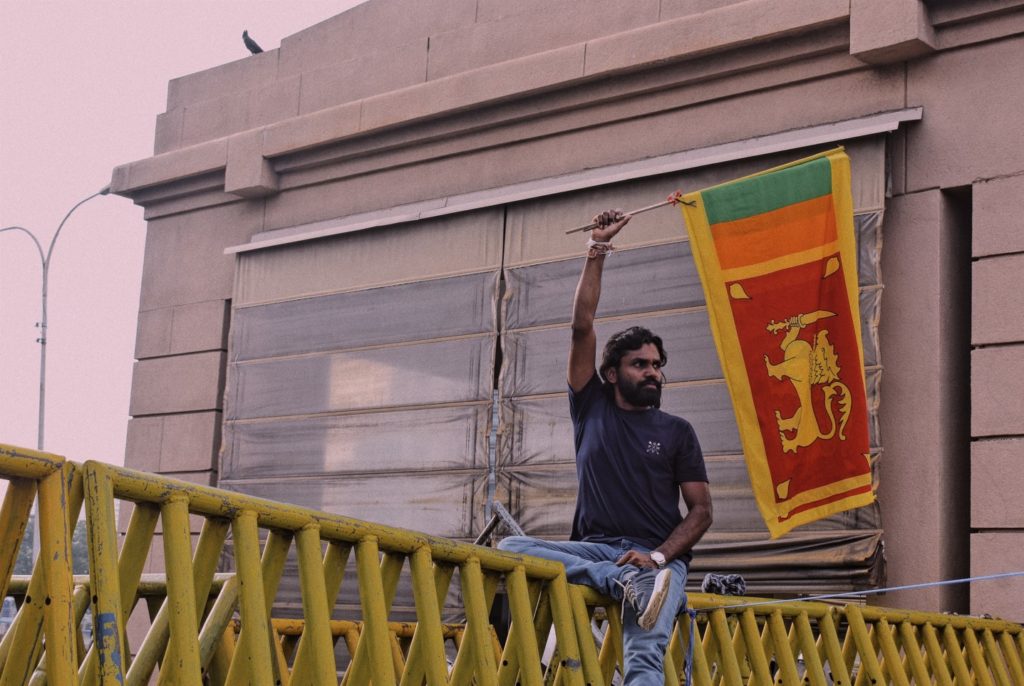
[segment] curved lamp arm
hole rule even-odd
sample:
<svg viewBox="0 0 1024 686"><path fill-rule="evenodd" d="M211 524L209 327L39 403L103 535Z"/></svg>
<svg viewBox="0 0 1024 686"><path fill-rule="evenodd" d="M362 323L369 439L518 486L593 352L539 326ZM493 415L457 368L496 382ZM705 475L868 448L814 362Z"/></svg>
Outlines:
<svg viewBox="0 0 1024 686"><path fill-rule="evenodd" d="M50 242L49 246L44 259L44 264L48 265L53 252L56 241L65 223L78 207L95 197L102 195L110 194L111 188L109 184L98 191L76 203L66 214L60 223Z"/></svg>
<svg viewBox="0 0 1024 686"><path fill-rule="evenodd" d="M47 259L43 251L42 245L33 233L24 227L18 226L11 226L9 227L0 228L0 233L11 231L20 231L27 235L32 240L36 247L40 257L41 263L45 265ZM52 249L52 243L51 245L51 251Z"/></svg>

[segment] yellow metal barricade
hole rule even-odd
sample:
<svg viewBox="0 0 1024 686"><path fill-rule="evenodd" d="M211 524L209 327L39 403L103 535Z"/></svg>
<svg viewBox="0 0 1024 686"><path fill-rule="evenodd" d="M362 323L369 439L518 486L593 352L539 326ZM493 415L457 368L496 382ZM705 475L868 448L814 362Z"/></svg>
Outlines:
<svg viewBox="0 0 1024 686"><path fill-rule="evenodd" d="M4 558L9 578L37 484L41 492L40 526L44 551L22 603L0 674L0 683L29 683L45 644L45 667L38 678L57 684L145 684L158 672L158 683L187 684L214 683L242 684L339 683L334 646L338 624L331 619L350 555L354 558L361 611L357 628L346 636L352 654L341 681L346 684L429 683L510 683L518 679L538 683L543 677L537 640L554 627L562 660L553 670L561 684L583 684L586 664L596 673L596 655L591 641L581 644L595 659L582 658L563 568L555 563L511 554L93 462L79 466L57 457L3 447L0 474L11 482L4 508ZM139 596L143 568L150 556L158 524L162 531L167 596L133 661L124 626ZM87 594L94 618L94 642L85 655L80 655L72 595L69 532L84 499L87 517L90 565ZM297 557L304 620L301 635L282 636L270 612L291 549ZM515 608L510 636L501 646L488 618L499 585L506 580ZM399 632L388 618L401 574L410 576L417 621ZM457 631L441 623L441 609L456 571L467 620ZM210 605L210 589L230 531L235 574ZM119 500L136 504L120 544L114 516ZM193 551L189 515L203 517L202 531Z"/></svg>
<svg viewBox="0 0 1024 686"><path fill-rule="evenodd" d="M1 585L20 604L15 623L0 642L0 684L371 684L611 684L623 664L619 607L587 588L569 585L559 564L93 462L78 465L55 456L0 445L0 476L9 482L0 518ZM843 684L984 684L1024 686L1024 634L1020 625L1001 621L863 607L794 602L736 607L740 599L694 594L689 598L696 618L681 614L666 659L666 683L679 684L689 670L695 684ZM42 553L30 577L12 579L13 565L38 492ZM301 598L301 618L273 617L274 602L289 559L294 561ZM90 571L88 577L71 575L70 538L84 502L86 509ZM150 608L151 625L139 644L130 646L125 623L140 601ZM395 622L393 605L401 577L410 582L416 621ZM465 610L465 623L442 623L442 608L453 584ZM490 625L491 608L500 592L506 594L511 621L507 634ZM354 588L360 607L351 617L337 618L339 594L345 581ZM113 515L122 501L135 503L127 526L120 536ZM151 557L162 557L165 576L142 575ZM89 609L95 630L91 644L80 628ZM554 656L545 663L541 654L550 634L555 638ZM230 559L231 574L217 574L223 559ZM203 525L196 541L191 533L195 516Z"/></svg>
<svg viewBox="0 0 1024 686"><path fill-rule="evenodd" d="M1024 626L1000 620L852 605L839 606L818 602L775 602L760 598L730 597L693 593L687 603L697 616L680 615L666 659L666 684L683 684L687 661L691 661L692 683L700 686L754 684L809 684L813 686L839 686L933 684L991 684L1001 686L1024 686ZM602 623L610 636L622 636L618 608L590 589L580 589L591 615L596 608L605 608ZM621 664L621 642L616 640L604 643L600 656L603 683L610 683L614 669Z"/></svg>
<svg viewBox="0 0 1024 686"><path fill-rule="evenodd" d="M8 481L4 503L0 511L0 556L3 572L0 582L0 598L6 595L21 542L29 519L33 501L38 492L40 527L40 551L27 592L17 617L0 647L0 686L28 683L42 654L44 636L46 649L44 664L52 683L76 684L77 647L73 638L76 634L72 599L71 534L82 504L80 472L70 463L58 456L0 445L0 472Z"/></svg>

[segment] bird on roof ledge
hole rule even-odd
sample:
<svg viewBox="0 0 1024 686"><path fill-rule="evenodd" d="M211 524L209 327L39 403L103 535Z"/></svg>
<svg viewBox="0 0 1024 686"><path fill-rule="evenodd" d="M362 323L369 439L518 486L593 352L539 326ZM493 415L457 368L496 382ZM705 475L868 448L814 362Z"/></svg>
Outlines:
<svg viewBox="0 0 1024 686"><path fill-rule="evenodd" d="M253 55L263 52L263 50L249 35L247 30L243 30L242 38L245 46Z"/></svg>

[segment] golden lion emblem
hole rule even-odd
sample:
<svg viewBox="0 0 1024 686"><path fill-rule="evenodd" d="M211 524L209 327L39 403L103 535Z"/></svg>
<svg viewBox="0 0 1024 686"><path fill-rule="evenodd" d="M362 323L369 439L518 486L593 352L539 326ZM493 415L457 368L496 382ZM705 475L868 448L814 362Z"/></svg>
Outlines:
<svg viewBox="0 0 1024 686"><path fill-rule="evenodd" d="M826 330L820 330L811 342L799 338L800 330L820 320L835 316L833 312L820 310L807 314L801 314L779 322L771 321L766 328L770 333L787 332L779 345L784 354L781 362L774 364L766 354L764 359L768 375L780 380L789 379L801 403L792 416L783 418L777 409L775 415L783 452L795 452L800 448L807 447L819 439L830 439L838 433L840 440L846 440L844 429L850 417L852 401L849 389L839 378L840 369L837 355ZM814 411L812 389L815 385L823 386L825 410L831 424L827 432L821 431ZM837 422L834 405L838 407L840 417Z"/></svg>

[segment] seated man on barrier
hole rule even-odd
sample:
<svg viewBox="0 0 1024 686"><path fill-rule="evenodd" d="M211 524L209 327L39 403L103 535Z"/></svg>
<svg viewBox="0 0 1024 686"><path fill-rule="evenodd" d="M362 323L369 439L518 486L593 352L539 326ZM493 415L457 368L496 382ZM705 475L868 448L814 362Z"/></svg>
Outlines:
<svg viewBox="0 0 1024 686"><path fill-rule="evenodd" d="M568 372L570 411L574 429L579 486L570 542L553 542L522 536L505 538L500 549L563 562L569 582L587 585L623 603L623 642L626 684L664 685L664 657L676 616L685 601L684 585L692 549L712 523L712 506L702 452L689 422L658 410L664 378L661 369L667 360L660 337L641 327L633 327L612 336L605 346L599 377L595 368L596 338L593 324L600 295L603 266L613 238L631 218L618 211L607 211L595 217L588 253L575 295ZM680 493L688 509L684 518L678 506Z"/></svg>

